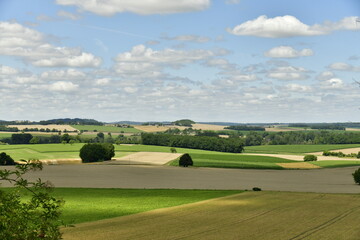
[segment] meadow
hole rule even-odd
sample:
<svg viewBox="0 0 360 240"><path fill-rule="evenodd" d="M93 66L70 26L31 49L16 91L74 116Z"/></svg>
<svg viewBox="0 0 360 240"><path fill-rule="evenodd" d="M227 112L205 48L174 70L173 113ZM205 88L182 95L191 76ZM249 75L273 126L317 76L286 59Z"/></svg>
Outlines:
<svg viewBox="0 0 360 240"><path fill-rule="evenodd" d="M132 215L80 224L73 228L64 228L64 239L90 240L95 239L137 239L141 240L150 239L251 239L255 240L266 239L298 239L357 240L360 234L358 226L360 219L360 194L330 194L308 193L272 192L250 192L238 194L180 206L154 210Z"/></svg>
<svg viewBox="0 0 360 240"><path fill-rule="evenodd" d="M177 153L189 153L193 159L195 167L239 168L272 169L284 169L276 163L291 163L296 161L286 159L273 156L262 156L246 155L246 153L261 153L284 154L292 154L303 155L308 152L312 152L345 148L359 147L359 144L343 144L341 145L273 145L245 147L245 154L239 154L218 152L194 149L176 148ZM37 159L41 160L52 159L79 159L79 152L84 143L77 143L72 145L68 144L38 144L16 145L0 145L0 152L5 152L11 156L14 160L26 159ZM115 145L115 158L119 158L135 152L171 152L171 147L144 145L124 145ZM322 167L329 168L351 166L355 166L360 165L360 161L355 160L353 161L319 161L310 163ZM169 163L172 166L178 166L178 159Z"/></svg>

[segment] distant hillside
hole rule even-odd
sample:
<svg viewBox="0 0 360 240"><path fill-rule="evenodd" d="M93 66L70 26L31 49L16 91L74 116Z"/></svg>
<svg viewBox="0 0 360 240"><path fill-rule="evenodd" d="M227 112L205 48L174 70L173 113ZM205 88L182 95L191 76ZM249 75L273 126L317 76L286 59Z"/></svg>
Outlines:
<svg viewBox="0 0 360 240"><path fill-rule="evenodd" d="M38 121L0 121L0 125L19 125L17 124L26 125L44 125L57 124L76 125L104 125L104 123L98 121L93 119L89 119L73 118L74 119L68 118L61 118L59 119L44 120Z"/></svg>

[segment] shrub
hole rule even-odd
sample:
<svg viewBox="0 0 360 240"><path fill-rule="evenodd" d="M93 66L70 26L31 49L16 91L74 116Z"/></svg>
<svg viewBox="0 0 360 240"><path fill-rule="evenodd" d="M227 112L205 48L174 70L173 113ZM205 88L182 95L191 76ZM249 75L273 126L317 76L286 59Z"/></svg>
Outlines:
<svg viewBox="0 0 360 240"><path fill-rule="evenodd" d="M101 145L105 148L106 152L104 160L111 160L113 156L114 157L115 155L115 148L113 144L111 143L102 143Z"/></svg>
<svg viewBox="0 0 360 240"><path fill-rule="evenodd" d="M356 156L356 158L360 158L360 151L359 151Z"/></svg>
<svg viewBox="0 0 360 240"><path fill-rule="evenodd" d="M313 155L305 155L304 157L304 161L317 161L317 156Z"/></svg>
<svg viewBox="0 0 360 240"><path fill-rule="evenodd" d="M4 152L0 153L0 165L15 165L15 163L13 159L8 155Z"/></svg>
<svg viewBox="0 0 360 240"><path fill-rule="evenodd" d="M262 191L262 189L258 187L253 187L252 190L255 191Z"/></svg>
<svg viewBox="0 0 360 240"><path fill-rule="evenodd" d="M189 154L185 153L185 154L181 156L179 162L179 166L188 167L188 166L192 166L193 164L193 162L191 156Z"/></svg>
<svg viewBox="0 0 360 240"><path fill-rule="evenodd" d="M104 144L94 143L87 143L89 144L85 144L80 150L80 157L82 160L82 162L97 162L106 160L107 152L106 148L102 145Z"/></svg>
<svg viewBox="0 0 360 240"><path fill-rule="evenodd" d="M360 168L358 169L352 174L354 179L354 182L358 184L360 184Z"/></svg>
<svg viewBox="0 0 360 240"><path fill-rule="evenodd" d="M177 153L177 152L176 148L170 148L171 153Z"/></svg>

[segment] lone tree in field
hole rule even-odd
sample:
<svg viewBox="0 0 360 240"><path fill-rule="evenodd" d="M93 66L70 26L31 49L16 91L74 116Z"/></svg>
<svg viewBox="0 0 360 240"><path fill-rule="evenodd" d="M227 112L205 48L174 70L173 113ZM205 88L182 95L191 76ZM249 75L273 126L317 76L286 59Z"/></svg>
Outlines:
<svg viewBox="0 0 360 240"><path fill-rule="evenodd" d="M27 161L23 160L23 164L16 165L14 170L4 169L0 169L0 181L9 182L16 188L10 188L5 191L0 189L0 239L13 240L23 239L26 240L40 239L55 240L61 239L60 225L63 225L59 218L61 213L60 208L64 202L55 198L50 195L51 185L47 182L42 182L41 178L34 182L29 181L22 176L32 170L41 170L42 166L41 162L34 160Z"/></svg>
<svg viewBox="0 0 360 240"><path fill-rule="evenodd" d="M317 156L313 155L305 155L304 157L304 161L317 161Z"/></svg>
<svg viewBox="0 0 360 240"><path fill-rule="evenodd" d="M354 179L354 182L358 184L360 184L360 168L358 169L352 174Z"/></svg>
<svg viewBox="0 0 360 240"><path fill-rule="evenodd" d="M187 167L189 166L193 166L193 162L191 156L189 154L185 153L185 154L181 156L179 162L179 166Z"/></svg>
<svg viewBox="0 0 360 240"><path fill-rule="evenodd" d="M82 160L82 162L98 162L106 160L111 160L111 158L115 156L115 154L114 145L109 143L88 143L83 146L80 150L80 157Z"/></svg>

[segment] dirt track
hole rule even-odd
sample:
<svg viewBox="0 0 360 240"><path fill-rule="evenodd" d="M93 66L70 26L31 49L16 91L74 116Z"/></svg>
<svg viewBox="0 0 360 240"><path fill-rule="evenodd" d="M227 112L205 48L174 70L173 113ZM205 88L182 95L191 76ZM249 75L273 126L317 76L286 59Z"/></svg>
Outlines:
<svg viewBox="0 0 360 240"><path fill-rule="evenodd" d="M30 173L29 176L34 180L40 177L44 180L49 180L57 187L77 187L100 188L149 188L198 189L251 189L258 186L264 190L307 192L341 193L360 193L360 186L354 184L351 174L359 167L352 167L332 169L296 170L262 170L240 169L198 168L186 168L166 166L147 166L113 165L76 164L74 165L53 165L45 166L43 171ZM1 186L8 186L6 182Z"/></svg>

